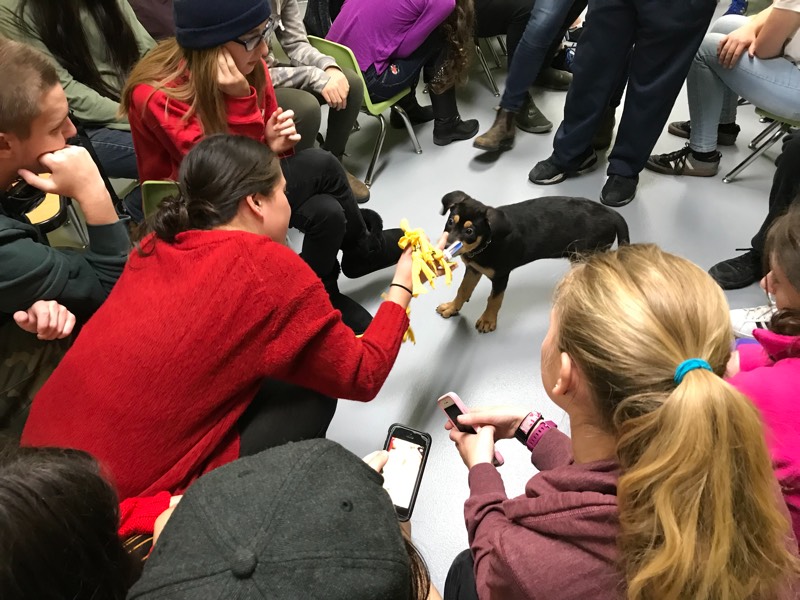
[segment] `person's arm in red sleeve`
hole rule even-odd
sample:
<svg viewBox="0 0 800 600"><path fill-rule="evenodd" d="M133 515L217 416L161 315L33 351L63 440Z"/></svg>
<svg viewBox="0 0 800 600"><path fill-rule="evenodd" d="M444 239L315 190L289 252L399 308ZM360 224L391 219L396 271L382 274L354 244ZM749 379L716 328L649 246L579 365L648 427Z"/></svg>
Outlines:
<svg viewBox="0 0 800 600"><path fill-rule="evenodd" d="M531 453L531 463L540 471L544 471L568 465L573 463L574 459L572 451L571 440L566 434L556 429L549 429L541 438Z"/></svg>
<svg viewBox="0 0 800 600"><path fill-rule="evenodd" d="M149 535L153 533L156 519L169 508L172 496L169 492L165 491L152 496L146 497L128 498L120 503L120 522L118 532L120 539L125 539L134 535Z"/></svg>
<svg viewBox="0 0 800 600"><path fill-rule="evenodd" d="M386 379L395 361L409 322L405 309L392 301L383 302L369 327L361 338L357 338L351 329L343 323L340 312L334 309L321 281L306 263L288 248L270 242L269 260L272 268L261 290L253 292L264 299L280 290L281 296L280 303L277 307L274 300L265 308L270 314L262 325L267 342L264 347L263 362L265 375L307 387L326 395L368 402L376 396ZM263 273L262 257L253 257L253 273Z"/></svg>
<svg viewBox="0 0 800 600"><path fill-rule="evenodd" d="M229 134L246 136L263 143L265 142L265 127L266 121L272 113L262 114L262 110L259 105L256 90L251 86L250 95L242 97L236 97L223 94L225 102L228 121Z"/></svg>

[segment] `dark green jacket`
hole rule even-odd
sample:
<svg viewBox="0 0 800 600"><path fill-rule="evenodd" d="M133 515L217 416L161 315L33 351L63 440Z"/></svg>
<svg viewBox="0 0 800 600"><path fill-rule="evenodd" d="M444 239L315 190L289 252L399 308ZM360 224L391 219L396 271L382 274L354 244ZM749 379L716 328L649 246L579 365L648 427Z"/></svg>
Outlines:
<svg viewBox="0 0 800 600"><path fill-rule="evenodd" d="M37 300L56 300L75 314L79 321L84 321L95 312L107 297L123 270L130 250L130 242L125 223L121 221L112 224L97 226L88 226L90 244L86 252L54 249L40 242L37 228L5 216L0 207L0 322L7 320L10 315L19 310L26 310Z"/></svg>

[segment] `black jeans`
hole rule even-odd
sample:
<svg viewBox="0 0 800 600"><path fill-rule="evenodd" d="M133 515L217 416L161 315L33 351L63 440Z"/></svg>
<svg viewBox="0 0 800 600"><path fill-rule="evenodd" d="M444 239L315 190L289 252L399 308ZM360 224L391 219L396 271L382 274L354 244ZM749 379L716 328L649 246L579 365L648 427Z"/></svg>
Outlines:
<svg viewBox="0 0 800 600"><path fill-rule="evenodd" d="M800 193L800 133L796 132L787 136L784 140L782 153L779 157L770 192L768 214L760 229L751 242L752 248L760 254L763 255L767 232L774 221L788 210L791 205L797 200Z"/></svg>
<svg viewBox="0 0 800 600"><path fill-rule="evenodd" d="M336 410L337 400L305 388L275 380L265 380L252 402L238 422L240 437L240 456L249 456L285 443L325 437L327 430Z"/></svg>
<svg viewBox="0 0 800 600"><path fill-rule="evenodd" d="M553 158L557 165L567 169L576 167L590 150L592 138L617 86L623 78L630 53L630 67L626 99L614 147L609 158L608 174L634 177L642 170L663 128L687 74L693 58L706 32L716 6L715 0L589 0L585 27L578 44L573 65L573 80L565 102L564 119L555 136Z"/></svg>
<svg viewBox="0 0 800 600"><path fill-rule="evenodd" d="M508 54L507 62L510 67L515 52L525 30L534 0L475 0L474 4L475 14L475 28L476 36L480 38L502 35L506 35L506 41Z"/></svg>
<svg viewBox="0 0 800 600"><path fill-rule="evenodd" d="M290 225L304 233L304 238L301 256L321 279L330 276L336 269L336 261L339 250L354 245L367 234L366 224L351 191L343 167L332 154L324 150L312 148L300 151L280 161L287 184L287 197L292 210Z"/></svg>
<svg viewBox="0 0 800 600"><path fill-rule="evenodd" d="M470 549L461 552L454 560L449 570L446 578L444 591L443 600L479 600L474 573L474 560Z"/></svg>
<svg viewBox="0 0 800 600"><path fill-rule="evenodd" d="M296 151L314 147L321 122L321 112L320 105L326 103L322 95L307 90L280 87L274 89L278 103L284 110L294 110L295 114L294 120L301 140L295 147ZM340 110L329 108L325 141L322 147L340 159L344 152L350 134L357 119L363 102L364 92L362 80L355 72L349 69L342 69L349 83L349 90L346 107Z"/></svg>

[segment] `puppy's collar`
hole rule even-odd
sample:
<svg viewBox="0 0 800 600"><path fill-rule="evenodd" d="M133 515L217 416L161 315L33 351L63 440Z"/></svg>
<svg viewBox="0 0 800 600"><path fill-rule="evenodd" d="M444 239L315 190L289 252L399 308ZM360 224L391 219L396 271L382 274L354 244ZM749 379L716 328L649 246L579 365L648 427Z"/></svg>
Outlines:
<svg viewBox="0 0 800 600"><path fill-rule="evenodd" d="M477 255L484 251L490 244L491 242L491 238L489 238L485 245L478 249L471 252L465 253L466 258L472 258Z"/></svg>

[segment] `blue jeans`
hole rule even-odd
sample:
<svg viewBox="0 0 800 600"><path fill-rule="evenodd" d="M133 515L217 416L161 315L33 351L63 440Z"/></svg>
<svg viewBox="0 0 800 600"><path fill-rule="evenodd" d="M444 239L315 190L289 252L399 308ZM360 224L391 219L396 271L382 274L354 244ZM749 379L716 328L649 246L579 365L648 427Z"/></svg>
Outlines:
<svg viewBox="0 0 800 600"><path fill-rule="evenodd" d="M108 178L138 179L138 172L131 131L106 128L98 128L96 129L87 129L87 133L92 143L93 148ZM138 186L122 200L134 221L141 222L144 216L142 209L141 188Z"/></svg>
<svg viewBox="0 0 800 600"><path fill-rule="evenodd" d="M505 90L500 103L501 108L513 112L519 112L527 96L529 87L533 84L545 60L551 58L550 50L553 43L583 9L586 5L586 0L536 0L531 10L529 18L521 39L511 60ZM570 11L574 5L578 11L568 23L564 23L574 11Z"/></svg>
<svg viewBox="0 0 800 600"><path fill-rule="evenodd" d="M696 54L687 78L687 86L691 123L690 147L697 152L709 152L716 149L718 124L735 123L738 96L743 97L759 108L792 120L800 120L800 67L782 57L762 60L743 53L736 65L731 69L722 68L717 57L717 49L720 42L727 34L740 27L747 21L747 17L736 15L726 15L717 20L703 40Z"/></svg>

